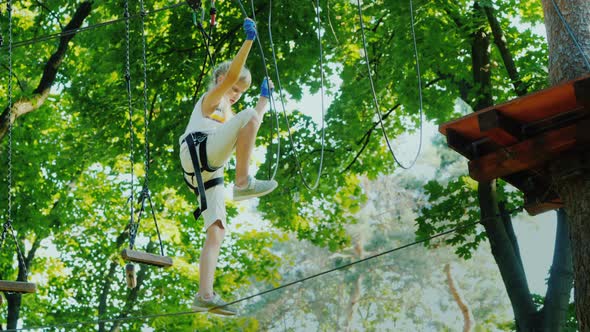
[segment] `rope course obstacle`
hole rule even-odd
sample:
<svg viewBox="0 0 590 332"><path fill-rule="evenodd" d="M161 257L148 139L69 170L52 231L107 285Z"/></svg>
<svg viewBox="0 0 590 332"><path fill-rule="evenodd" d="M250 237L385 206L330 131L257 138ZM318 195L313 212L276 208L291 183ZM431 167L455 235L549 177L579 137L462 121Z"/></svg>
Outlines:
<svg viewBox="0 0 590 332"><path fill-rule="evenodd" d="M130 62L130 20L126 19L126 44L125 77L128 100L130 143L130 196L129 200L130 208L130 221L127 228L129 231L129 247L122 251L121 255L126 261L146 264L161 267L168 267L172 265L172 259L164 255L164 250L149 188L149 163L150 157L148 133L149 124L148 120L147 83L147 65L146 48L145 23L144 19L146 15L143 0L140 0L140 8L142 39L143 81L144 134L145 144L144 164L145 172L145 177L142 191L139 198L140 206L141 206L136 220L134 208L135 201L134 192L134 144L133 121L133 111L131 85ZM158 237L160 249L160 255L139 251L134 249L137 232L139 227L142 215L146 209L146 201L148 201L150 206ZM134 264L128 263L125 268L127 280L127 284L129 288L135 288L137 284ZM126 0L124 6L124 16L129 19L129 1Z"/></svg>

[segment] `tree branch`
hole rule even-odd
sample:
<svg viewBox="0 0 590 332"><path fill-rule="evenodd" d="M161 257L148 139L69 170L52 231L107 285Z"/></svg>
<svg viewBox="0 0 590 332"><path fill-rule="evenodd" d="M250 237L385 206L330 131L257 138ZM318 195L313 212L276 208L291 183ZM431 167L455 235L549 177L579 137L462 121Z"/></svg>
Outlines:
<svg viewBox="0 0 590 332"><path fill-rule="evenodd" d="M69 48L68 44L75 35L75 33L68 33L66 32L74 31L80 27L86 17L90 14L92 2L83 2L79 6L68 25L63 29L58 48L45 65L43 75L37 87L33 92L33 96L27 99L23 98L12 105L12 109L6 107L0 117L0 140L4 137L10 124L15 122L16 118L36 110L43 105L49 94L50 89L54 82L59 68Z"/></svg>
<svg viewBox="0 0 590 332"><path fill-rule="evenodd" d="M557 227L555 241L553 260L549 278L548 285L543 308L543 328L552 331L560 331L564 329L567 318L567 314L571 290L573 285L573 267L571 245L569 227L566 212L562 209L557 210Z"/></svg>
<svg viewBox="0 0 590 332"><path fill-rule="evenodd" d="M487 5L482 5L493 34L494 44L497 46L503 60L504 65L512 82L515 91L518 96L524 96L527 92L527 87L521 79L517 69L511 52L508 47L502 28L497 18L492 4Z"/></svg>

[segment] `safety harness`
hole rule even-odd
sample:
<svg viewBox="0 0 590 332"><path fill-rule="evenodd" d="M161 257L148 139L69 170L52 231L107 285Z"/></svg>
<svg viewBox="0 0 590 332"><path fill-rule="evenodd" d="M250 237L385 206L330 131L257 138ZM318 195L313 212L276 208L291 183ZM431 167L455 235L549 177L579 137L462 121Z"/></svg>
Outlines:
<svg viewBox="0 0 590 332"><path fill-rule="evenodd" d="M195 210L193 214L196 220L198 220L202 212L207 209L207 202L205 192L208 189L218 185L222 185L224 181L223 177L214 178L204 182L203 181L201 171L214 172L221 167L211 168L207 161L206 146L207 138L207 134L200 132L194 132L187 135L182 142L186 141L192 161L194 172L187 172L183 167L183 173L188 176L196 178L197 186L192 185L191 181L188 181L186 176L183 177L186 183L194 192L197 197L200 198L200 206Z"/></svg>

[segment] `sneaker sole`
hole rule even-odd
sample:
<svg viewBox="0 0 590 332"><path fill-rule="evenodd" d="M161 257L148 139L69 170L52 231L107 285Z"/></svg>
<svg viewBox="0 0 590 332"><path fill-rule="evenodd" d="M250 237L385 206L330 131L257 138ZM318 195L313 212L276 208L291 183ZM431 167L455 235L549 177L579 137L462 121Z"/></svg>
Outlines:
<svg viewBox="0 0 590 332"><path fill-rule="evenodd" d="M216 314L227 316L233 316L237 314L237 312L228 310L223 308L212 308L209 312Z"/></svg>
<svg viewBox="0 0 590 332"><path fill-rule="evenodd" d="M271 192L277 188L278 186L278 184L277 184L271 188L270 189L263 192L247 195L235 197L232 199L235 201L240 201L258 197L265 195Z"/></svg>
<svg viewBox="0 0 590 332"><path fill-rule="evenodd" d="M197 312L206 312L210 310L211 309L213 308L209 307L203 307L195 306L191 306L192 311Z"/></svg>

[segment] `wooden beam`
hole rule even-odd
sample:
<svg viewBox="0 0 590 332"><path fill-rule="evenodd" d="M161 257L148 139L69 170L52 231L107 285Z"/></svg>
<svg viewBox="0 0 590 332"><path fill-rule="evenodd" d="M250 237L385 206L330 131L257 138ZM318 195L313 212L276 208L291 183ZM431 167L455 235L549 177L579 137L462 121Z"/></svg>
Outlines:
<svg viewBox="0 0 590 332"><path fill-rule="evenodd" d="M15 281L8 281L0 280L0 291L18 293L35 293L36 291L36 284L34 283Z"/></svg>
<svg viewBox="0 0 590 332"><path fill-rule="evenodd" d="M456 130L450 128L446 130L447 145L454 150L469 159L473 159L473 151L471 148L471 142L456 131Z"/></svg>
<svg viewBox="0 0 590 332"><path fill-rule="evenodd" d="M533 216L545 212L563 207L563 202L553 190L550 190L546 192L541 194L537 192L535 193L524 193L524 207L529 214Z"/></svg>
<svg viewBox="0 0 590 332"><path fill-rule="evenodd" d="M167 267L172 266L173 262L171 258L166 256L162 256L144 252L133 250L127 248L122 251L121 255L126 261L130 261L145 264L161 267Z"/></svg>
<svg viewBox="0 0 590 332"><path fill-rule="evenodd" d="M522 125L518 122L506 116L495 108L486 112L478 113L478 123L481 132L485 132L485 135L495 142L502 146L509 146L518 142L522 137Z"/></svg>
<svg viewBox="0 0 590 332"><path fill-rule="evenodd" d="M524 170L536 167L555 157L559 153L570 149L574 147L576 143L577 124L548 132L535 138L524 141L509 147L504 148L475 160L469 161L469 172L471 177L478 181L489 181L493 179L505 176Z"/></svg>

